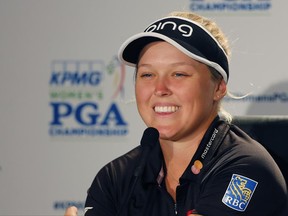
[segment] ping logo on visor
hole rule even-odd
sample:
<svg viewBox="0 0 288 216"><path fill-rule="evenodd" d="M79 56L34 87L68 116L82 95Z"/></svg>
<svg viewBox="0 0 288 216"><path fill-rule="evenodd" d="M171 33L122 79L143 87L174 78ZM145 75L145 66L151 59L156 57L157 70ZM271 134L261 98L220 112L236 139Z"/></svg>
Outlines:
<svg viewBox="0 0 288 216"><path fill-rule="evenodd" d="M169 43L191 58L207 65L213 68L221 74L225 82L227 83L229 76L229 71L228 58L223 48L209 31L196 22L182 17L171 16L156 21L148 26L144 31L133 36L126 40L119 49L118 57L124 63L131 66L136 66L138 61L141 50L149 43L157 41L165 41Z"/></svg>
<svg viewBox="0 0 288 216"><path fill-rule="evenodd" d="M168 31L174 31L176 35L177 34L178 34L183 37L189 37L192 35L193 29L190 25L184 24L182 24L182 23L178 25L177 22L171 21L160 22L162 21L159 22L151 25L147 28L146 28L145 32L159 32L164 30L164 31L168 29Z"/></svg>
<svg viewBox="0 0 288 216"><path fill-rule="evenodd" d="M229 207L233 209L241 212L245 211L250 201L258 183L258 182L255 181L251 179L237 174L233 174L231 180L227 189L222 199L222 202Z"/></svg>

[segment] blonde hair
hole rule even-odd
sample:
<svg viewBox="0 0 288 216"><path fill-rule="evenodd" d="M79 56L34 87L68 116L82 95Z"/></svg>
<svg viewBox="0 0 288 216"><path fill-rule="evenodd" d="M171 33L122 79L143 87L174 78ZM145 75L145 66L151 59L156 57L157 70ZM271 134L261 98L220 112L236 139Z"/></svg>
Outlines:
<svg viewBox="0 0 288 216"><path fill-rule="evenodd" d="M213 35L213 36L218 42L221 46L225 52L228 58L229 58L231 54L229 45L227 37L225 35L217 24L212 20L194 13L190 12L185 12L175 11L168 14L171 16L176 16L185 18L189 19L198 23L202 26L209 32Z"/></svg>
<svg viewBox="0 0 288 216"><path fill-rule="evenodd" d="M229 59L231 55L230 47L228 41L228 39L217 24L212 20L194 13L190 12L174 11L169 14L170 16L174 16L186 18L196 22L206 29L207 31L211 33L214 38L216 39L223 49L227 56L229 62ZM230 113L225 110L221 105L221 101L219 104L218 111L220 116L224 118L227 122L231 122L232 121L232 117ZM216 81L222 79L222 77L214 68L210 67L209 67L211 72L212 78L212 79Z"/></svg>

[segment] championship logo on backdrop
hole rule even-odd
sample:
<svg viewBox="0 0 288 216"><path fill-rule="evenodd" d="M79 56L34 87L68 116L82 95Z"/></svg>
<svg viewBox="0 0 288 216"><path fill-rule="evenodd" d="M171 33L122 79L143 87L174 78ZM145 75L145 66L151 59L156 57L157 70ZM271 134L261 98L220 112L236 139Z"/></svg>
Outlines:
<svg viewBox="0 0 288 216"><path fill-rule="evenodd" d="M190 0L191 4L190 5L190 9L191 11L212 12L233 12L233 13L246 11L244 12L266 12L270 10L272 6L271 0Z"/></svg>
<svg viewBox="0 0 288 216"><path fill-rule="evenodd" d="M122 112L120 107L116 102L116 98L123 96L124 93L123 84L125 76L125 69L118 61L116 57L106 66L102 60L87 61L69 60L55 60L51 62L51 74L49 82L50 90L50 105L51 115L49 133L50 137L84 136L88 137L101 136L125 136L128 132L128 124Z"/></svg>

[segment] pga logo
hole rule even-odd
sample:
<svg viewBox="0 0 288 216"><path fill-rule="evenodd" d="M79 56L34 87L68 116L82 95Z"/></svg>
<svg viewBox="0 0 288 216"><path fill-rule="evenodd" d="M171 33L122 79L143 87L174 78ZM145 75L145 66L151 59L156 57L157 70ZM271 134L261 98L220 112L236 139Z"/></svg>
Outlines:
<svg viewBox="0 0 288 216"><path fill-rule="evenodd" d="M111 103L107 110L104 112L104 116L100 111L97 103L93 102L85 102L74 104L67 102L51 102L50 105L52 109L52 119L50 123L51 126L63 126L67 120L72 119L80 125L85 126L97 126L95 125L104 126L108 126L112 125L119 126L126 126L127 124L122 115L116 103Z"/></svg>

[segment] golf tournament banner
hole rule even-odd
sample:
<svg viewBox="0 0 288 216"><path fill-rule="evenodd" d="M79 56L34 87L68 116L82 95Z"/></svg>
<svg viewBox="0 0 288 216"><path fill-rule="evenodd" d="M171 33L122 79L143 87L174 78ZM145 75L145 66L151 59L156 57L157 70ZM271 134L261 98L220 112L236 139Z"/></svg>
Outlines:
<svg viewBox="0 0 288 216"><path fill-rule="evenodd" d="M124 40L134 34L144 30L148 24L176 10L192 11L215 20L226 34L230 42L232 54L230 61L230 76L228 84L229 92L237 98L225 97L222 107L233 115L288 115L288 76L286 64L288 31L284 28L288 15L284 10L288 5L285 1L259 0L228 0L134 1L130 0L116 1L36 0L16 1L0 0L0 68L1 72L0 87L0 115L1 132L0 155L0 216L15 215L62 215L68 206L73 205L79 207L79 214L83 216L83 210L86 192L99 169L113 159L125 153L139 144L145 126L138 115L134 93L134 69L121 64L117 57L118 49Z"/></svg>

